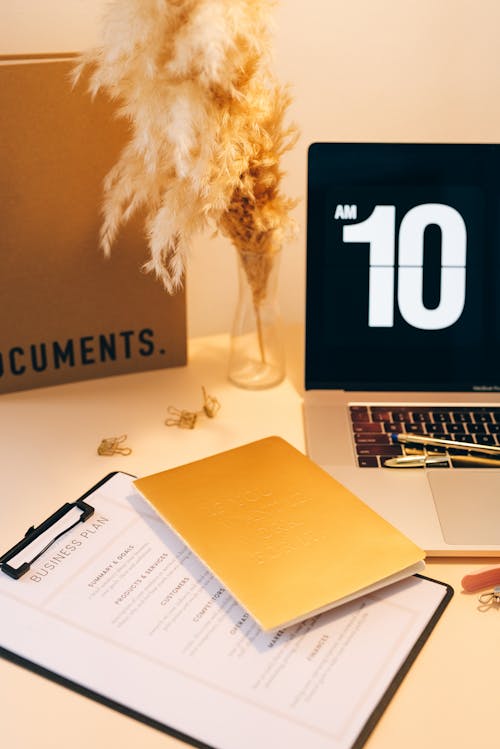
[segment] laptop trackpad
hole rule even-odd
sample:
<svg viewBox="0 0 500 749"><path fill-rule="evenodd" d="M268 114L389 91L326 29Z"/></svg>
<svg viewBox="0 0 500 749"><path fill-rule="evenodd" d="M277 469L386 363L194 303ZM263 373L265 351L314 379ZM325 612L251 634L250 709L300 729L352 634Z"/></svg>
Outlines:
<svg viewBox="0 0 500 749"><path fill-rule="evenodd" d="M428 478L445 541L450 544L463 545L500 545L500 471L488 469L450 470L435 470L428 471Z"/></svg>

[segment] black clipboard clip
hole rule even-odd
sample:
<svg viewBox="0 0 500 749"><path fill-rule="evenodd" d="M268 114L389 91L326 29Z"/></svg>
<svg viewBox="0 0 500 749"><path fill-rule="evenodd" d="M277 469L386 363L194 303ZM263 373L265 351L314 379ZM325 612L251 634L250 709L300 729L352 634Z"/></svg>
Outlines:
<svg viewBox="0 0 500 749"><path fill-rule="evenodd" d="M81 522L85 522L94 512L94 508L80 499L71 503L66 503L37 527L30 527L21 541L0 557L0 569L10 577L16 580L23 576L28 571L33 563L51 546L61 537ZM74 522L51 538L49 542L28 561L22 562L17 568L8 563L35 542L34 541L46 532L75 508L81 511L79 518Z"/></svg>

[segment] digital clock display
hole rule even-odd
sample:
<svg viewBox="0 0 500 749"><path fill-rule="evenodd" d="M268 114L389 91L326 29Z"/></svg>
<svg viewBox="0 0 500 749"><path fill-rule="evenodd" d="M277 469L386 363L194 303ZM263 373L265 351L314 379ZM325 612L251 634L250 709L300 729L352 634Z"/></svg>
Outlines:
<svg viewBox="0 0 500 749"><path fill-rule="evenodd" d="M324 144L309 147L307 262L307 387L452 390L495 389L500 382L500 309L498 300L500 265L500 145L475 144Z"/></svg>

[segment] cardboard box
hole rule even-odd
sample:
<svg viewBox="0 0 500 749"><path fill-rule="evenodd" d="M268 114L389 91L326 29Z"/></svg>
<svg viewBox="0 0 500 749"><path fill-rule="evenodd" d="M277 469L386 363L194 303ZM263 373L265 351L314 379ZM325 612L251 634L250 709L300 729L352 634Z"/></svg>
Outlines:
<svg viewBox="0 0 500 749"><path fill-rule="evenodd" d="M104 96L92 100L82 84L72 90L69 74L75 62L71 59L3 60L0 64L0 253L0 393L98 377L186 364L186 312L184 291L170 297L158 280L140 270L148 255L140 219L123 229L108 260L98 246L103 177L115 162L127 138L127 124L114 116L114 107Z"/></svg>

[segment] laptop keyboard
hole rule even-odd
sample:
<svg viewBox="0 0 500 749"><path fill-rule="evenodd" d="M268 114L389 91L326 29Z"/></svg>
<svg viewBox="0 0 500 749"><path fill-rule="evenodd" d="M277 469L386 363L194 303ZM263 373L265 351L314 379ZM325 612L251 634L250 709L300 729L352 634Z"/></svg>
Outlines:
<svg viewBox="0 0 500 749"><path fill-rule="evenodd" d="M414 406L352 404L349 408L355 448L359 467L383 467L387 459L402 455L422 454L424 450L422 445L398 444L394 442L392 434L421 435L480 445L500 446L500 407L439 406L412 405ZM449 448L427 445L425 451L428 455L441 454L448 456L448 460L436 465L436 467L495 467L494 462L495 458L484 461L484 466L469 460L467 449L462 447ZM500 454L497 459L500 468Z"/></svg>

